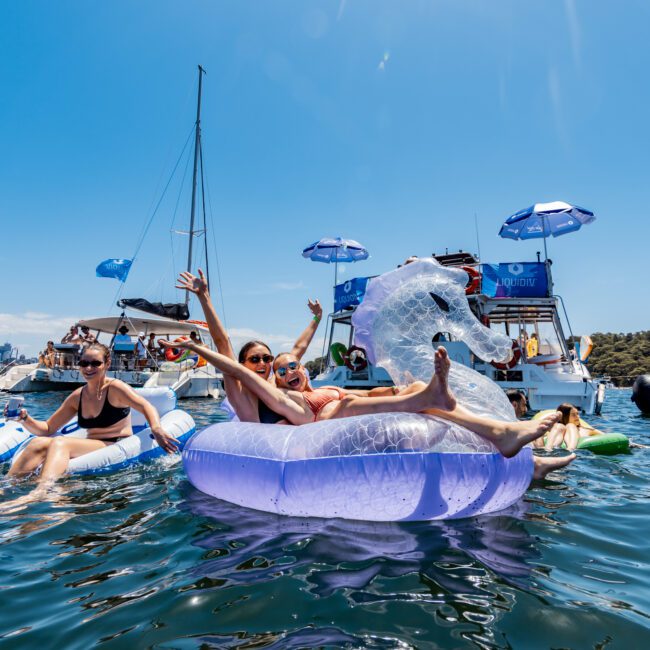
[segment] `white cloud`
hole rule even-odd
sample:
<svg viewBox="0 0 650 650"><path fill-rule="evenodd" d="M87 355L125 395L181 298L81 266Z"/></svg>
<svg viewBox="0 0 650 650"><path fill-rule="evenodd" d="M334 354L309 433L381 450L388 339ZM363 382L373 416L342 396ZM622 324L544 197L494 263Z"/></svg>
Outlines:
<svg viewBox="0 0 650 650"><path fill-rule="evenodd" d="M565 0L565 8L571 45L573 54L574 64L579 69L581 65L581 31L574 0Z"/></svg>
<svg viewBox="0 0 650 650"><path fill-rule="evenodd" d="M59 340L72 324L79 319L74 316L53 316L49 314L37 312L26 312L21 314L0 313L0 339L5 339L18 349L20 354L24 354L28 357L35 356L37 352L44 348L47 339Z"/></svg>

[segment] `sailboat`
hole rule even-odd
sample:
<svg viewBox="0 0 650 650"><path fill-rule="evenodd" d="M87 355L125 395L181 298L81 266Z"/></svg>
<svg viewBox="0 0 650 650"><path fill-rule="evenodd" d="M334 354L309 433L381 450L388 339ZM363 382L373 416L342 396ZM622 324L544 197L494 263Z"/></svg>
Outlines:
<svg viewBox="0 0 650 650"><path fill-rule="evenodd" d="M179 398L194 397L224 397L222 375L211 365L167 362L148 357L145 365L141 368L133 352L138 332L144 332L145 338L151 333L170 340L196 332L203 341L211 341L206 323L189 319L189 292L186 292L184 303L170 304L152 303L143 298L123 299L117 302L122 311L120 315L79 321L78 326L86 326L98 337L101 333L110 336L111 368L108 375L136 387L172 387ZM56 344L57 354L54 367L43 367L36 364L12 367L0 376L0 390L11 392L37 392L57 390L70 390L84 383L76 364L80 351L79 345ZM199 77L196 119L194 133L194 157L187 265L187 270L192 272L194 236L203 232L205 245L206 275L209 284L209 272L206 229L205 200L203 200L203 229L195 229L197 194L200 167L201 187L204 188L201 140L201 109L203 68L198 65ZM114 344L116 334L122 327L126 328L126 334L133 338L131 343ZM127 314L127 309L138 311L138 315Z"/></svg>

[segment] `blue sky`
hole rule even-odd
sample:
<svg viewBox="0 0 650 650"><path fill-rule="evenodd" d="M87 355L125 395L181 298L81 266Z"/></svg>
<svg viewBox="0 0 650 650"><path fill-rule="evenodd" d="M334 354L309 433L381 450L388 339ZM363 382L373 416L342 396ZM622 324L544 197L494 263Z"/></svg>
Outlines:
<svg viewBox="0 0 650 650"><path fill-rule="evenodd" d="M648 90L650 6L640 0L613 5L592 0L387 2L376 0L252 2L22 2L0 4L0 199L2 295L0 337L33 354L48 337L60 338L72 319L110 314L118 282L94 277L95 264L108 257L129 257L194 122L197 63L205 67L203 120L205 160L227 323L238 339L254 335L270 341L276 350L289 344L307 322L306 297L318 297L330 307L333 268L301 259L300 250L322 236L348 236L368 246L370 260L342 268L342 278L388 271L409 255L477 248L476 213L482 259L489 262L533 260L542 242L514 242L496 237L501 223L510 214L537 201L566 200L594 210L598 220L578 232L549 242L557 291L566 300L575 333L648 329L650 316L645 280L647 273L650 126L648 118ZM184 265L186 239L169 231L188 228L189 195L179 176L160 207L123 294L173 301L175 271Z"/></svg>

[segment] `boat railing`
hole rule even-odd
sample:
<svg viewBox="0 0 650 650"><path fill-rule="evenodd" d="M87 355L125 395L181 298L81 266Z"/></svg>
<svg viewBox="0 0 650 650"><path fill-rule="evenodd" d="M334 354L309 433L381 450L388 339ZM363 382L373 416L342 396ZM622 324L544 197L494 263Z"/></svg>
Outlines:
<svg viewBox="0 0 650 650"><path fill-rule="evenodd" d="M8 363L3 365L0 369L0 376L3 376L7 374L10 370L18 365L17 360L13 360Z"/></svg>

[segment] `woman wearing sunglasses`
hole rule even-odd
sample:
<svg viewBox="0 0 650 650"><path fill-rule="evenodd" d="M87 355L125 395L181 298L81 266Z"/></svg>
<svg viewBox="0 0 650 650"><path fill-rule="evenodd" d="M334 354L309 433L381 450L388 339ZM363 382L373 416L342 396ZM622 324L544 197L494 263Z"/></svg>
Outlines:
<svg viewBox="0 0 650 650"><path fill-rule="evenodd" d="M153 406L124 382L117 380L107 380L106 373L110 365L110 350L101 343L95 342L82 352L79 367L86 384L73 392L47 421L33 419L24 408L20 410L19 418L26 429L37 437L31 441L10 469L8 476L24 476L42 466L38 484L51 483L66 472L69 460L113 444L132 434L130 411L134 408L145 416L160 447L167 453L176 452L178 441L161 427L158 412ZM71 420L75 415L78 419L79 427L87 430L87 439L52 435Z"/></svg>
<svg viewBox="0 0 650 650"><path fill-rule="evenodd" d="M195 293L202 307L209 331L219 353L241 364L264 381L269 382L274 358L269 347L261 341L249 341L242 347L236 359L227 333L215 310L210 298L209 291L203 272L199 268L198 277L188 272L181 273L175 287ZM275 423L285 421L285 417L272 409L253 392L232 375L224 374L224 386L228 400L241 421L250 422ZM302 358L315 334L322 316L322 308L318 300L314 302L309 300L308 305L313 317L294 345L291 354L298 359Z"/></svg>
<svg viewBox="0 0 650 650"><path fill-rule="evenodd" d="M429 383L416 382L399 391L394 395L372 396L353 394L337 387L310 388L306 373L299 360L290 353L281 354L275 359L274 368L276 379L276 387L246 367L225 356L186 341L179 346L188 348L198 353L224 373L230 375L236 379L275 412L283 416L292 425L301 425L315 421L390 412L430 413L454 422L469 429L490 442L507 458L516 455L523 446L548 432L559 418L559 414L551 414L539 420L516 422L506 422L478 416L458 405L447 384L450 362L446 349L439 347L435 354L435 373ZM558 459L561 463L549 464L545 469L546 473L572 461L571 457ZM535 476L539 478L536 465Z"/></svg>

